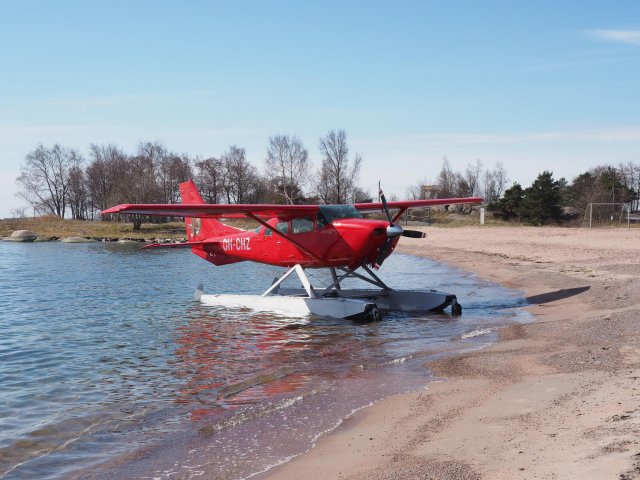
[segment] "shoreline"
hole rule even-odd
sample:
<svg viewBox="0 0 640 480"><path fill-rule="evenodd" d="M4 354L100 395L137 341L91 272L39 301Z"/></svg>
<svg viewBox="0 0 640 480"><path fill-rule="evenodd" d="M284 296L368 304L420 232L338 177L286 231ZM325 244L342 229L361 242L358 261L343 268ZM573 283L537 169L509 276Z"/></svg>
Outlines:
<svg viewBox="0 0 640 480"><path fill-rule="evenodd" d="M187 240L183 238L144 238L128 237L124 236L120 237L105 237L83 236L37 236L34 240L27 240L13 239L10 237L1 237L0 241L7 243L124 243L141 244L164 243L183 243Z"/></svg>
<svg viewBox="0 0 640 480"><path fill-rule="evenodd" d="M404 239L396 251L431 258L472 272L482 278L523 291L533 304L527 308L535 317L534 323L513 325L502 329L497 343L481 350L430 362L427 366L434 374L448 379L416 392L389 397L349 417L337 429L320 439L312 450L255 478L334 478L357 479L415 478L456 479L505 478L640 478L640 380L640 340L634 320L640 317L640 300L633 297L640 286L640 230L593 230L525 227L508 230L484 226L449 229L429 227L427 241Z"/></svg>
<svg viewBox="0 0 640 480"><path fill-rule="evenodd" d="M38 241L56 241L68 237L76 237L98 241L114 242L121 240L140 242L151 242L160 241L164 242L185 241L186 237L184 222L150 223L144 223L139 231L134 231L132 223L82 220L61 219L54 217L42 217L7 220L9 219L0 220L0 238L9 237L14 232L20 230L27 230L35 233L41 239Z"/></svg>

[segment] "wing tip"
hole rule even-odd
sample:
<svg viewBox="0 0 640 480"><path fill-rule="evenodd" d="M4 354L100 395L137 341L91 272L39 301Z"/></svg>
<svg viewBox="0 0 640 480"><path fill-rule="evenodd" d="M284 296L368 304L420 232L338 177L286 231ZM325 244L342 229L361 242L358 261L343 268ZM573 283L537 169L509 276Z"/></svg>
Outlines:
<svg viewBox="0 0 640 480"><path fill-rule="evenodd" d="M130 204L120 204L101 211L100 214L102 215L120 213L130 207Z"/></svg>

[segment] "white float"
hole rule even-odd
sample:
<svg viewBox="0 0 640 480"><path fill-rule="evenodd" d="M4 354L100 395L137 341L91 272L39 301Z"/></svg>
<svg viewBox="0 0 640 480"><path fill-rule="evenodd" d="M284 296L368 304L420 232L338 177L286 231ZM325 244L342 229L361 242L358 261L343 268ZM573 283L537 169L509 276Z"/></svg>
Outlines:
<svg viewBox="0 0 640 480"><path fill-rule="evenodd" d="M301 266L295 264L266 291L261 295L205 294L200 285L193 296L203 304L236 308L248 308L259 311L267 311L296 316L305 316L310 314L338 318L381 320L380 311L396 311L411 312L440 311L451 305L452 314L458 315L462 312L455 296L434 290L395 290L388 287L367 267L362 267L370 275L370 279L349 269L339 269L344 273L338 277L335 269L330 269L335 283L321 290L314 289ZM379 289L341 289L340 284L344 278L355 277L377 286ZM302 283L302 288L280 288L281 283L295 272Z"/></svg>

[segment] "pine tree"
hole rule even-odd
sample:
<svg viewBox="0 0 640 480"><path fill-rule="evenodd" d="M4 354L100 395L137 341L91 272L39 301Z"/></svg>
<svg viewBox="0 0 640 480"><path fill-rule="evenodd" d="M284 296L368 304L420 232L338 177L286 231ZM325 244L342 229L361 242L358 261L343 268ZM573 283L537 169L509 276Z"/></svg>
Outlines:
<svg viewBox="0 0 640 480"><path fill-rule="evenodd" d="M508 220L509 219L520 215L521 204L524 196L524 191L520 185L516 182L509 188L505 190L503 197L496 202L489 204L489 210L493 211L495 216L504 218Z"/></svg>
<svg viewBox="0 0 640 480"><path fill-rule="evenodd" d="M520 213L521 219L535 225L544 225L551 222L558 222L562 216L560 184L554 180L552 172L545 171L537 177L537 178L530 187L525 190L521 206Z"/></svg>

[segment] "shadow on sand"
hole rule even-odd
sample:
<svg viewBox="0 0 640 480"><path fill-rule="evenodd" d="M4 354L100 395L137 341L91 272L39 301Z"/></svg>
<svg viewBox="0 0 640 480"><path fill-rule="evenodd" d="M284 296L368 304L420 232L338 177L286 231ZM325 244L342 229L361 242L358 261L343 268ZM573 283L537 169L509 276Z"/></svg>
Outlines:
<svg viewBox="0 0 640 480"><path fill-rule="evenodd" d="M582 287L578 287L566 289L562 289L537 295L526 297L525 300L530 304L539 304L551 302L563 299L580 294L590 289L590 286L586 286Z"/></svg>

